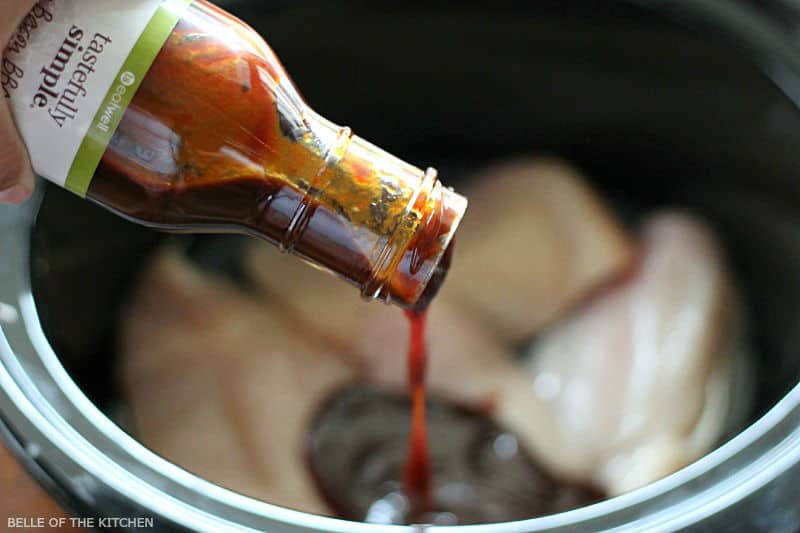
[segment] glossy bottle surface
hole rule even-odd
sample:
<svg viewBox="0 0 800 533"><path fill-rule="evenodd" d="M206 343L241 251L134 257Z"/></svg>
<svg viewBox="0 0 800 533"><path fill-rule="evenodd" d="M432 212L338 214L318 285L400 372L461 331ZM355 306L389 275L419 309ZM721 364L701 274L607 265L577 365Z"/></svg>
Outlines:
<svg viewBox="0 0 800 533"><path fill-rule="evenodd" d="M175 231L235 231L255 234L321 268L332 272L358 286L366 298L381 298L408 308L422 308L432 298L445 275L449 245L466 207L466 200L441 185L432 169L422 172L317 115L303 102L273 52L255 32L230 15L202 0L189 7L153 63L104 155L88 191L89 198L139 223Z"/></svg>

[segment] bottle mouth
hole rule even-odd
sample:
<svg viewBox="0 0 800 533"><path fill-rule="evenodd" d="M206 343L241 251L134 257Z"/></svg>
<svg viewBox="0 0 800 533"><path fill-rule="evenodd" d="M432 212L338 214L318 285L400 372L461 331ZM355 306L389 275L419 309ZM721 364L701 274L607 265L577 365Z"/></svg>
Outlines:
<svg viewBox="0 0 800 533"><path fill-rule="evenodd" d="M438 179L436 170L430 167L425 173L420 185L410 199L398 226L375 264L371 279L364 285L362 293L366 299L379 298L408 310L417 311L424 309L438 292L445 278L451 262L454 236L466 210L467 200L450 189L444 187Z"/></svg>
<svg viewBox="0 0 800 533"><path fill-rule="evenodd" d="M441 258L434 268L431 276L415 303L408 308L410 311L417 312L421 311L427 308L438 293L445 279L451 264L455 240L453 235Z"/></svg>
<svg viewBox="0 0 800 533"><path fill-rule="evenodd" d="M466 210L467 202L465 198L446 188L437 180L434 186L434 192L436 200L434 208L417 233L418 239L409 246L411 257L408 272L400 269L395 273L399 283L406 277L411 277L418 282L415 295L405 307L416 312L425 309L436 295L444 282L451 264L456 232Z"/></svg>

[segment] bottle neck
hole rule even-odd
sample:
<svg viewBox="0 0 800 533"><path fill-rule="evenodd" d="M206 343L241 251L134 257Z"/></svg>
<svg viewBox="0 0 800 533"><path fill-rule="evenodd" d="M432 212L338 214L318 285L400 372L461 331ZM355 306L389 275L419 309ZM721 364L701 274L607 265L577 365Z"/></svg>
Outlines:
<svg viewBox="0 0 800 533"><path fill-rule="evenodd" d="M308 130L293 134L318 163L313 171L296 180L304 196L287 227L281 246L286 250L297 249L317 210L311 206L324 206L336 213L368 265L368 275L351 280L357 285L366 299L379 299L411 309L427 304L443 282L449 261L444 259L466 207L466 199L441 185L434 168L424 171L405 162L353 134L349 128L339 127L310 110L305 110L302 123Z"/></svg>

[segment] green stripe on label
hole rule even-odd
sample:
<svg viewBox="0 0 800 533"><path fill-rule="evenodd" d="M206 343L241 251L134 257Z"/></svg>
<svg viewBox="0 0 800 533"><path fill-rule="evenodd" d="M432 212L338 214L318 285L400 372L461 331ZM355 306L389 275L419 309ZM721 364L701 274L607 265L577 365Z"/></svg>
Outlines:
<svg viewBox="0 0 800 533"><path fill-rule="evenodd" d="M70 168L65 185L66 189L82 197L86 196L92 178L109 143L133 97L141 84L147 72L186 8L194 0L165 0L158 8L132 49L113 81L89 127Z"/></svg>

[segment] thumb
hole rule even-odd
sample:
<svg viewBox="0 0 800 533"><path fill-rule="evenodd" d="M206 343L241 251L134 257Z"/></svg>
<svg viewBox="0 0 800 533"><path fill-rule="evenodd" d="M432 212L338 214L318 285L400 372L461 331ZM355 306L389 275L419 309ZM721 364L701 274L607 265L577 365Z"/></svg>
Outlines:
<svg viewBox="0 0 800 533"><path fill-rule="evenodd" d="M6 99L0 97L0 203L19 203L28 198L33 190L34 184L34 179L27 151L15 127ZM19 23L35 3L34 1L6 0L0 0L0 46L5 47ZM0 72L4 72L5 62L5 57L1 66Z"/></svg>

